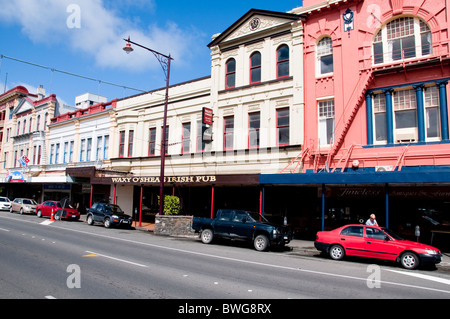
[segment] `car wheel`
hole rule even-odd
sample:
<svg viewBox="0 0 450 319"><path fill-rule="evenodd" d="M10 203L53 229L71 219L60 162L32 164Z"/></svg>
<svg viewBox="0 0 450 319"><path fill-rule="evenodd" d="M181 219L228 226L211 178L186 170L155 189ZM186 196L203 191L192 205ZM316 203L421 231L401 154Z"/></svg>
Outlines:
<svg viewBox="0 0 450 319"><path fill-rule="evenodd" d="M334 260L341 260L343 259L345 255L345 251L343 247L339 245L332 245L329 251L329 256Z"/></svg>
<svg viewBox="0 0 450 319"><path fill-rule="evenodd" d="M104 219L104 227L106 228L110 228L111 226L110 217L109 219L108 217Z"/></svg>
<svg viewBox="0 0 450 319"><path fill-rule="evenodd" d="M87 218L87 223L88 225L92 225L94 224L94 220L92 215L88 215Z"/></svg>
<svg viewBox="0 0 450 319"><path fill-rule="evenodd" d="M254 240L254 248L258 251L264 251L269 247L269 243L268 238L264 235L258 235Z"/></svg>
<svg viewBox="0 0 450 319"><path fill-rule="evenodd" d="M419 259L417 255L415 253L411 252L406 252L402 254L400 258L400 262L403 267L407 269L416 269L419 265Z"/></svg>
<svg viewBox="0 0 450 319"><path fill-rule="evenodd" d="M40 218L42 217L42 213L41 210L38 210L37 213L37 217Z"/></svg>
<svg viewBox="0 0 450 319"><path fill-rule="evenodd" d="M205 244L210 244L212 241L214 237L214 235L211 229L204 229L201 233L201 241Z"/></svg>

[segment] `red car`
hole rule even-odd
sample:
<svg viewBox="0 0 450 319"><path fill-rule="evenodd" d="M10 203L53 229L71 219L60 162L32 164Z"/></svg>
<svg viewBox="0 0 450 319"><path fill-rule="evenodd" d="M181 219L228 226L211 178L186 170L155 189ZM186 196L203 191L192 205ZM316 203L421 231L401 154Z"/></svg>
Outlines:
<svg viewBox="0 0 450 319"><path fill-rule="evenodd" d="M37 216L40 217L46 216L51 217L52 213L54 214L54 219L56 220L60 219L73 220L80 220L80 213L74 208L69 205L63 209L62 204L58 201L46 201L37 205L36 210Z"/></svg>
<svg viewBox="0 0 450 319"><path fill-rule="evenodd" d="M316 235L315 246L317 250L327 253L333 260L340 260L347 256L352 256L382 259L400 262L403 267L409 269L415 269L420 265L441 263L442 258L442 254L437 248L427 245L403 239L388 229L380 227L363 225L346 225L330 231L319 231Z"/></svg>

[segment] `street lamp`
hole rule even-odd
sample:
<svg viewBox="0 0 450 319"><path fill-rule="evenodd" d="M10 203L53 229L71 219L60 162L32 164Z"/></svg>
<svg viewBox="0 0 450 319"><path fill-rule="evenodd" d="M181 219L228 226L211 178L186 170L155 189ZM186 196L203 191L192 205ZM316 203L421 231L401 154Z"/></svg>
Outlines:
<svg viewBox="0 0 450 319"><path fill-rule="evenodd" d="M171 60L173 60L169 54L168 56L141 45L130 40L130 36L128 39L124 39L127 43L123 49L128 55L135 50L131 47L131 43L132 44L147 50L154 54L161 66L166 77L166 88L164 110L163 126L162 130L161 139L161 153L160 176L160 196L159 215L163 215L164 201L163 195L164 187L164 180L165 158L165 153L166 149L165 140L167 125L167 115L169 92L169 86L170 72Z"/></svg>

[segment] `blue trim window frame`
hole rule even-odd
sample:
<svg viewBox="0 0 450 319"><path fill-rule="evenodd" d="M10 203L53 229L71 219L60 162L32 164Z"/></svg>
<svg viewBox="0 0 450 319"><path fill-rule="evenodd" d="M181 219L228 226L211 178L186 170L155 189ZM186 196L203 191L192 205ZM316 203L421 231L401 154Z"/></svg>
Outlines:
<svg viewBox="0 0 450 319"><path fill-rule="evenodd" d="M448 83L448 79L436 81L411 84L402 86L376 89L368 91L366 95L367 121L367 145L385 145L411 143L417 143L440 142L449 140L448 121L448 100L446 87Z"/></svg>

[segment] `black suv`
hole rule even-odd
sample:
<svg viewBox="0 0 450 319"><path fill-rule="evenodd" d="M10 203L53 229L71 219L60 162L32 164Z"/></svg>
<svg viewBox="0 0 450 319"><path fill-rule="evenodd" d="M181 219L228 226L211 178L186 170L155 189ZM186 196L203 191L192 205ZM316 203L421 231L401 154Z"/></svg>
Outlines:
<svg viewBox="0 0 450 319"><path fill-rule="evenodd" d="M131 227L132 223L132 217L125 214L119 206L112 204L104 203L98 202L100 203L94 203L87 213L86 221L90 226L97 222L99 223L103 223L106 228L110 228L112 226L124 226Z"/></svg>

